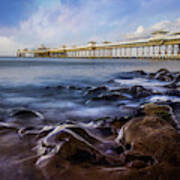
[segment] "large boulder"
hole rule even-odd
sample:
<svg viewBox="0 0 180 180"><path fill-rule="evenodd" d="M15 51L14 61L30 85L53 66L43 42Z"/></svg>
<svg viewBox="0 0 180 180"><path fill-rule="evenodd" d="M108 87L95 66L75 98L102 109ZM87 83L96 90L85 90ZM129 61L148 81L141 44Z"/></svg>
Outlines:
<svg viewBox="0 0 180 180"><path fill-rule="evenodd" d="M180 167L180 135L176 129L176 122L174 122L174 118L172 114L170 106L164 106L153 104L149 104L144 106L144 111L145 115L142 117L135 118L125 124L122 128L116 142L121 143L126 147L129 146L129 151L125 155L126 159L129 158L128 162L132 160L143 160L148 159L148 163L151 161L150 165L160 163L167 163L169 167L178 166ZM143 164L137 163L137 165L141 166Z"/></svg>

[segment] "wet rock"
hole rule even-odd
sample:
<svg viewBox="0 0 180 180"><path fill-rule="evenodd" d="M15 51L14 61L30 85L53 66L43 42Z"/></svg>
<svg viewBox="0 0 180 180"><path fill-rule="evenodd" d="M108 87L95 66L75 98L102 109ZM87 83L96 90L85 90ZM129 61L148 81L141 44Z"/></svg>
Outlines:
<svg viewBox="0 0 180 180"><path fill-rule="evenodd" d="M111 92L118 93L123 93L128 94L134 98L143 98L148 96L152 96L150 95L154 94L152 90L144 88L144 87L140 85L136 85L128 88L123 88L111 90Z"/></svg>
<svg viewBox="0 0 180 180"><path fill-rule="evenodd" d="M44 116L40 113L39 112L27 109L16 109L18 110L14 110L11 114L12 117L20 119L28 119L35 118L44 119Z"/></svg>
<svg viewBox="0 0 180 180"><path fill-rule="evenodd" d="M180 133L180 102L171 102L168 104L172 109L172 113L173 111L174 117L173 125Z"/></svg>
<svg viewBox="0 0 180 180"><path fill-rule="evenodd" d="M119 146L114 149L117 154L122 154L125 150L123 146Z"/></svg>
<svg viewBox="0 0 180 180"><path fill-rule="evenodd" d="M174 78L174 81L167 85L165 85L165 87L172 88L179 88L180 87L178 83L180 82L180 75L178 75L178 76Z"/></svg>
<svg viewBox="0 0 180 180"><path fill-rule="evenodd" d="M102 94L96 97L93 97L92 100L96 101L100 100L109 101L115 101L118 100L127 98L123 95L118 93L110 93L112 94L108 93L110 94Z"/></svg>
<svg viewBox="0 0 180 180"><path fill-rule="evenodd" d="M73 90L82 90L82 88L80 87L75 86L71 85L72 86L68 86L68 89Z"/></svg>
<svg viewBox="0 0 180 180"><path fill-rule="evenodd" d="M165 69L166 68L163 68L159 69L156 73L156 74L161 73L165 73L163 74L169 73L169 70Z"/></svg>
<svg viewBox="0 0 180 180"><path fill-rule="evenodd" d="M144 76L148 74L142 70L138 70L133 72L139 75Z"/></svg>
<svg viewBox="0 0 180 180"><path fill-rule="evenodd" d="M157 74L153 73L149 73L148 76L149 79L154 79L154 76Z"/></svg>
<svg viewBox="0 0 180 180"><path fill-rule="evenodd" d="M143 77L147 75L147 73L142 70L136 70L138 71L126 72L122 72L115 75L116 78L121 79L125 79L123 80L128 79L133 79L135 77Z"/></svg>
<svg viewBox="0 0 180 180"><path fill-rule="evenodd" d="M108 91L108 88L105 86L98 86L100 87L93 88L89 90L88 89L87 95L94 95L104 92Z"/></svg>
<svg viewBox="0 0 180 180"><path fill-rule="evenodd" d="M2 134L0 130L0 169L1 177L0 179L4 180L25 179L32 179L39 180L44 179L43 175L42 175L40 170L37 169L34 165L35 161L36 163L37 157L36 153L32 150L36 143L35 139L31 138L22 139L17 132L18 130L18 126L14 126L9 124L4 124L3 126L5 127L6 131L2 131L4 132Z"/></svg>
<svg viewBox="0 0 180 180"><path fill-rule="evenodd" d="M47 90L51 88L50 86L46 86L45 89Z"/></svg>
<svg viewBox="0 0 180 180"><path fill-rule="evenodd" d="M59 85L55 88L60 89L64 89L65 87L61 85Z"/></svg>
<svg viewBox="0 0 180 180"><path fill-rule="evenodd" d="M51 126L45 126L43 127L39 126L41 127L36 126L38 127L30 126L26 126L28 127L23 127L19 129L18 133L20 137L31 136L35 136L36 138L40 138L44 137L53 130L53 127Z"/></svg>
<svg viewBox="0 0 180 180"><path fill-rule="evenodd" d="M152 91L144 88L143 86L135 86L131 87L129 91L133 96L137 98L146 97L152 95Z"/></svg>
<svg viewBox="0 0 180 180"><path fill-rule="evenodd" d="M163 163L154 164L156 165L145 167L147 168L139 169L139 175L137 175L143 179L148 180L153 180L151 179L155 180L157 179L164 180L179 180L179 174L180 170L179 166L171 166L173 165L166 162L161 162Z"/></svg>
<svg viewBox="0 0 180 180"><path fill-rule="evenodd" d="M178 172L180 169L180 135L173 125L174 118L170 107L165 105L147 104L144 108L145 115L138 118L134 118L128 122L122 127L118 137L115 141L121 144L125 147L123 155L125 164L126 167L137 169L139 173L135 175L135 179L168 179L166 180L174 179L178 180L180 173ZM131 173L126 171L127 172L126 176L127 180ZM131 145L131 148L126 149L126 145Z"/></svg>
<svg viewBox="0 0 180 180"><path fill-rule="evenodd" d="M155 78L156 79L162 81L170 82L170 81L174 80L174 78L172 74L170 73L166 74L160 73L156 75Z"/></svg>
<svg viewBox="0 0 180 180"><path fill-rule="evenodd" d="M116 140L117 142L121 142L125 145L130 143L132 147L131 152L138 154L140 155L138 156L150 156L154 159L157 159L158 162L164 161L173 162L176 158L176 162L180 162L180 156L179 152L180 148L179 144L180 142L180 136L175 128L171 125L173 121L173 118L171 114L170 108L167 106L161 106L153 104L149 104L144 107L144 110L146 115L144 117L136 118L130 121L124 125L119 136Z"/></svg>
<svg viewBox="0 0 180 180"><path fill-rule="evenodd" d="M175 79L174 82L175 83L179 83L180 81L180 74L178 74Z"/></svg>
<svg viewBox="0 0 180 180"><path fill-rule="evenodd" d="M111 127L112 127L117 130L121 129L121 127L130 119L127 117L128 118L124 117L126 118L122 117L124 118L116 119L110 123L109 123Z"/></svg>
<svg viewBox="0 0 180 180"><path fill-rule="evenodd" d="M164 120L163 122L169 123L171 125L175 128L178 126L178 123L175 117L174 118L174 114L173 111L171 107L167 105L161 105L151 104L151 103L144 106L144 111L147 117L148 116L157 117Z"/></svg>
<svg viewBox="0 0 180 180"><path fill-rule="evenodd" d="M109 127L105 127L101 126L95 129L96 130L98 135L104 138L110 137L114 135L114 131L113 128Z"/></svg>
<svg viewBox="0 0 180 180"><path fill-rule="evenodd" d="M90 162L94 164L103 163L107 162L104 155L96 146L99 142L99 140L89 134L88 132L81 128L73 125L67 125L65 126L60 126L54 129L54 131L52 132L46 137L40 141L40 143L37 149L41 156L37 163L38 166L44 166L44 164L51 164L52 161L57 161L57 159L62 159L70 161L74 163L89 162L90 164Z"/></svg>
<svg viewBox="0 0 180 180"><path fill-rule="evenodd" d="M9 123L4 122L0 122L0 131L7 130L13 130L17 131L19 127L17 125ZM2 133L3 133L3 132L2 131Z"/></svg>
<svg viewBox="0 0 180 180"><path fill-rule="evenodd" d="M170 89L172 90L168 90L165 94L169 96L175 96L180 97L180 91L176 89Z"/></svg>
<svg viewBox="0 0 180 180"><path fill-rule="evenodd" d="M137 154L132 151L130 152L124 152L126 153L125 158L125 162L127 163L132 162L138 160L136 161L141 161L144 162L148 167L148 165L152 165L156 162L155 161L151 156L146 156Z"/></svg>
<svg viewBox="0 0 180 180"><path fill-rule="evenodd" d="M131 162L128 164L128 167L137 168L138 169L147 167L147 164L143 161L139 160L135 160Z"/></svg>
<svg viewBox="0 0 180 180"><path fill-rule="evenodd" d="M53 89L53 88L59 90L61 90L65 88L64 86L60 85L59 85L55 87L47 86L45 88L46 90Z"/></svg>
<svg viewBox="0 0 180 180"><path fill-rule="evenodd" d="M106 82L110 84L115 83L115 81L113 80L115 79L111 79Z"/></svg>
<svg viewBox="0 0 180 180"><path fill-rule="evenodd" d="M155 73L151 73L149 74L149 78L158 80L163 81L167 81L168 82L174 80L174 77L172 73L171 73L166 69L161 69L159 70Z"/></svg>

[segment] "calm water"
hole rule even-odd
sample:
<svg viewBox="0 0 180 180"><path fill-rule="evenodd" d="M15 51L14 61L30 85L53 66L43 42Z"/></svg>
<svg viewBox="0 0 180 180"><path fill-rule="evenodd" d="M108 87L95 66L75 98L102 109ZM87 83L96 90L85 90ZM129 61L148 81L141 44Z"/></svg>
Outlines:
<svg viewBox="0 0 180 180"><path fill-rule="evenodd" d="M88 120L100 118L107 116L119 116L119 114L124 115L129 112L120 104L127 104L131 107L139 106L143 102L147 101L166 100L170 98L175 101L179 101L178 97L155 96L144 99L135 100L131 99L112 101L93 101L91 94L88 94L89 90L106 85L110 89L122 87L129 87L133 85L142 85L155 90L161 88L158 86L165 82L150 81L146 79L139 77L132 73L127 73L138 70L143 70L147 72L154 72L162 68L166 68L171 71L180 71L180 61L164 61L125 59L127 60L113 60L109 59L105 60L95 59L46 59L0 58L0 110L1 118L5 121L13 121L10 115L16 109L24 108L34 110L42 113L45 118L44 123L55 123L67 120ZM40 121L29 121L29 123L43 123ZM110 83L108 82L113 79L115 83Z"/></svg>

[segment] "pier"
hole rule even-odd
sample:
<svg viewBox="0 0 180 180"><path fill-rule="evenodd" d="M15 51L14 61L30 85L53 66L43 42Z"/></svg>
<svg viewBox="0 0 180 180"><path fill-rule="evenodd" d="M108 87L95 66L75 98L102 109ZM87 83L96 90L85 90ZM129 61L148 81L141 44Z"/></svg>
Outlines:
<svg viewBox="0 0 180 180"><path fill-rule="evenodd" d="M157 31L152 33L152 37L145 39L136 40L132 40L120 42L105 42L98 44L93 41L89 42L87 45L68 47L64 45L60 48L51 49L44 46L36 49L20 49L16 52L18 57L43 57L66 58L109 58L113 59L124 58L135 58L142 59L146 58L159 59L180 59L180 32L174 33L171 34L165 31Z"/></svg>

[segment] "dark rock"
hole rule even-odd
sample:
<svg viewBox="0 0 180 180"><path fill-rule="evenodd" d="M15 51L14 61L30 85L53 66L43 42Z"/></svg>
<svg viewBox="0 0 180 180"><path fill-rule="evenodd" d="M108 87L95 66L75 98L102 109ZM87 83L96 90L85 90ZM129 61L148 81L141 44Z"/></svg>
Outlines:
<svg viewBox="0 0 180 180"><path fill-rule="evenodd" d="M123 146L119 146L114 149L117 154L121 154L125 151L124 150Z"/></svg>
<svg viewBox="0 0 180 180"><path fill-rule="evenodd" d="M170 81L174 80L174 79L173 75L169 74L163 75L165 74L158 74L156 77L155 75L155 79L162 81L170 82Z"/></svg>
<svg viewBox="0 0 180 180"><path fill-rule="evenodd" d="M50 86L46 86L45 89L47 89L47 90L51 88Z"/></svg>
<svg viewBox="0 0 180 180"><path fill-rule="evenodd" d="M83 90L81 89L83 88L74 86L70 85L72 86L68 86L68 89L73 90Z"/></svg>
<svg viewBox="0 0 180 180"><path fill-rule="evenodd" d="M17 131L19 127L14 124L4 123L6 122L1 122L0 125L0 131L7 130L16 130Z"/></svg>
<svg viewBox="0 0 180 180"><path fill-rule="evenodd" d="M151 79L156 79L157 80L169 82L174 80L174 77L172 73L171 73L166 69L161 69L159 70L155 73L150 73L148 77Z"/></svg>
<svg viewBox="0 0 180 180"><path fill-rule="evenodd" d="M180 80L180 75L176 76L178 77L175 77L173 82L165 86L165 87L172 88L179 88L178 82L179 84Z"/></svg>
<svg viewBox="0 0 180 180"><path fill-rule="evenodd" d="M136 153L142 156L150 156L154 159L156 159L159 161L167 161L169 162L173 160L173 159L177 159L178 162L180 162L180 154L178 153L180 149L180 146L177 144L180 143L180 136L176 130L172 125L173 119L170 108L167 106L162 106L153 104L149 104L144 107L144 110L146 115L144 117L136 118L130 121L124 125L122 130L121 131L121 135L117 139L116 141L122 142L124 145L129 144L133 145L132 146L131 151L132 152ZM123 135L122 133L123 130Z"/></svg>
<svg viewBox="0 0 180 180"><path fill-rule="evenodd" d="M154 79L154 76L157 74L153 73L149 73L148 78L150 79Z"/></svg>
<svg viewBox="0 0 180 180"><path fill-rule="evenodd" d="M135 160L131 162L128 164L128 167L137 168L138 169L147 167L147 164L143 161L139 160Z"/></svg>
<svg viewBox="0 0 180 180"><path fill-rule="evenodd" d="M110 79L112 80L108 80L107 83L111 83L110 84L115 82L114 79Z"/></svg>
<svg viewBox="0 0 180 180"><path fill-rule="evenodd" d="M152 91L150 90L145 89L143 86L135 86L131 87L129 91L134 97L138 98L142 97L146 97L152 95Z"/></svg>
<svg viewBox="0 0 180 180"><path fill-rule="evenodd" d="M122 126L127 122L129 122L127 121L131 118L129 117L121 117L123 118L118 119L120 118L116 118L111 122L109 124L110 126L118 130L121 129Z"/></svg>
<svg viewBox="0 0 180 180"><path fill-rule="evenodd" d="M165 69L166 68L163 68L159 69L156 73L156 74L161 73L165 73L163 74L169 73L169 70Z"/></svg>
<svg viewBox="0 0 180 180"><path fill-rule="evenodd" d="M112 93L127 93L134 97L135 98L143 98L149 96L150 96L155 93L152 92L152 90L144 88L144 87L140 85L136 85L128 88L123 88L111 90Z"/></svg>
<svg viewBox="0 0 180 180"><path fill-rule="evenodd" d="M104 157L103 153L95 146L100 142L95 137L91 136L88 132L81 128L73 125L68 125L64 126L60 126L54 129L55 130L49 134L51 135L49 135L42 140L38 147L38 148L42 154L41 155L42 157L38 160L37 164L40 166L44 166L43 164L50 163L55 160L60 159L65 159L71 161L72 159L73 163L87 162L96 163L101 163L102 160L104 162L105 155ZM43 156L47 157L47 154L49 154L48 156L52 158L46 160L46 162L45 162L41 160L45 158Z"/></svg>
<svg viewBox="0 0 180 180"><path fill-rule="evenodd" d="M180 97L180 91L176 89L172 89L168 90L165 94L169 96L175 96Z"/></svg>
<svg viewBox="0 0 180 180"><path fill-rule="evenodd" d="M151 156L147 156L141 155L134 153L133 155L133 150L132 152L128 152L125 157L125 162L127 163L132 162L138 160L143 162L147 164L147 165L151 165L155 163L155 161Z"/></svg>
<svg viewBox="0 0 180 180"><path fill-rule="evenodd" d="M89 90L87 94L91 95L92 94L101 93L108 90L109 89L105 86L100 86Z"/></svg>
<svg viewBox="0 0 180 180"><path fill-rule="evenodd" d="M55 88L60 89L64 89L65 87L61 85L59 85Z"/></svg>
<svg viewBox="0 0 180 180"><path fill-rule="evenodd" d="M100 135L100 136L105 137L113 136L114 134L114 132L112 128L110 127L98 127L97 129Z"/></svg>
<svg viewBox="0 0 180 180"><path fill-rule="evenodd" d="M39 112L27 109L20 109L18 110L14 110L11 114L11 116L19 119L35 118L44 119L43 115L40 113Z"/></svg>
<svg viewBox="0 0 180 180"><path fill-rule="evenodd" d="M133 71L137 74L143 76L147 75L147 73L142 70L136 70L138 71Z"/></svg>
<svg viewBox="0 0 180 180"><path fill-rule="evenodd" d="M60 85L59 85L55 87L47 86L45 88L46 90L53 89L53 88L56 89L60 90L66 88L64 86Z"/></svg>
<svg viewBox="0 0 180 180"><path fill-rule="evenodd" d="M96 101L100 100L111 101L115 101L121 99L125 99L126 97L121 94L114 93L112 94L102 94L96 97L92 98L92 100Z"/></svg>

